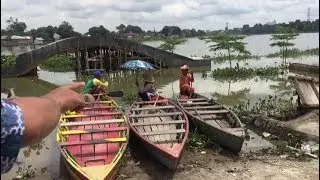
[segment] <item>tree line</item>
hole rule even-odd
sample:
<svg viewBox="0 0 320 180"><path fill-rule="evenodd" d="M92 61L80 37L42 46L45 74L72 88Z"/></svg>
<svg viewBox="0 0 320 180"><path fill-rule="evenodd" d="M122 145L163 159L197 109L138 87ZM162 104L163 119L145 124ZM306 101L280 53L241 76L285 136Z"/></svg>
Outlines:
<svg viewBox="0 0 320 180"><path fill-rule="evenodd" d="M200 30L202 29L197 30L193 28L191 29L182 29L177 26L164 26L160 31L150 30L145 31L141 27L133 25L127 25L121 24L116 27L116 31L110 31L102 25L98 26L90 27L86 33L82 34L74 30L74 27L68 22L64 21L58 26L47 26L41 27L27 31L27 26L25 22L21 22L16 18L11 18L6 21L7 25L6 29L1 29L1 36L6 35L10 36L15 35L19 35L21 36L26 35L36 37L42 37L45 43L49 43L54 41L54 35L55 33L59 35L61 39L70 37L86 35L95 36L104 36L108 34L111 34L116 36L120 36L130 32L135 33L141 37L171 37L171 36L184 38L189 37L198 37L212 35L220 33L223 30L216 31ZM256 34L271 34L276 33L276 29L279 25L283 27L286 27L294 29L298 32L319 32L319 19L313 21L303 21L297 20L293 22L276 24L271 25L269 24L256 24L252 27L245 25L241 28L236 28L228 30L224 30L231 34L243 34L247 35Z"/></svg>

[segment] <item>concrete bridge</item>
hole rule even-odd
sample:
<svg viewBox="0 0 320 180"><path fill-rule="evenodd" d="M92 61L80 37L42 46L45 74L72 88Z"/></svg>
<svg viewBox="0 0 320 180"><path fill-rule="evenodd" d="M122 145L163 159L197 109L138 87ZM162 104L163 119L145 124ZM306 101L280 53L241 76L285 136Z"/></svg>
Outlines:
<svg viewBox="0 0 320 180"><path fill-rule="evenodd" d="M131 59L141 59L149 62L161 67L178 67L184 64L196 67L203 66L210 66L210 60L195 60L176 54L172 53L149 46L124 39L120 39L109 35L102 37L90 37L86 36L78 37L72 37L54 42L42 47L19 55L16 59L16 66L12 69L2 69L1 73L2 77L14 77L28 75L35 75L37 72L37 66L50 57L59 54L73 53L77 62L77 68L74 70L83 72L87 70L102 69L110 71L117 70L120 65Z"/></svg>

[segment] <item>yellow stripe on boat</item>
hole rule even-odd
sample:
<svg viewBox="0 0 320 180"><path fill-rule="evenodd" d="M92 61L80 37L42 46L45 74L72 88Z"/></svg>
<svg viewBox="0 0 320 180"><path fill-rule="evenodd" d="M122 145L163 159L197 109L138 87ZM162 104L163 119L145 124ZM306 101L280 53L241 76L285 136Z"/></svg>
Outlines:
<svg viewBox="0 0 320 180"><path fill-rule="evenodd" d="M118 165L119 161L124 154L126 147L126 146L121 145L119 150L116 156L110 164L106 165L87 167L81 167L66 150L65 148L62 148L62 151L66 156L65 160L67 161L67 165L68 171L71 171L69 167L68 166L72 167L88 179L103 179ZM130 134L125 134L127 133L123 131L118 133L122 135L122 137L121 138L117 138L107 139L110 141L120 142L128 141L128 135ZM65 139L66 136L63 136L62 131L63 130L65 131L69 128L63 128L59 127L57 134L57 141L61 143L62 142L66 142ZM100 102L108 104L106 103L112 104L120 108L116 102L112 99L110 97L106 96L109 100L110 101L102 101ZM65 114L60 116L60 122L64 123L67 122L67 118L63 118ZM124 116L123 115L124 123L128 121L126 117ZM78 176L77 179L79 179Z"/></svg>

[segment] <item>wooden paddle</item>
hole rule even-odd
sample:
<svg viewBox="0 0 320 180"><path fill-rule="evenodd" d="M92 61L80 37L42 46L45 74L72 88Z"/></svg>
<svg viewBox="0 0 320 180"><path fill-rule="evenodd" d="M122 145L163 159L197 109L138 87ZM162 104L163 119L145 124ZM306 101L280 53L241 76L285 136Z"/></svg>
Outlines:
<svg viewBox="0 0 320 180"><path fill-rule="evenodd" d="M163 92L158 92L158 95L156 100L155 101L154 105L153 106L155 107L158 100L160 96L160 94Z"/></svg>

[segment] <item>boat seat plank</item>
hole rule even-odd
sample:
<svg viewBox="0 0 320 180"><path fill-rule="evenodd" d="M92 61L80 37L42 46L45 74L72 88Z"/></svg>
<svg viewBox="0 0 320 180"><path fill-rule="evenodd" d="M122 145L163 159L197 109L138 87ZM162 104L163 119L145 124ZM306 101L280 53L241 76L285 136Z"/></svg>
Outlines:
<svg viewBox="0 0 320 180"><path fill-rule="evenodd" d="M152 122L136 123L132 123L132 126L141 126L156 125L160 125L175 124L179 124L186 123L186 121L184 120L174 120L170 121L164 121Z"/></svg>
<svg viewBox="0 0 320 180"><path fill-rule="evenodd" d="M207 99L205 98L195 98L193 99L179 99L180 102L187 101L207 101Z"/></svg>
<svg viewBox="0 0 320 180"><path fill-rule="evenodd" d="M201 115L210 114L216 114L227 113L230 111L228 110L213 110L211 111L199 111L197 112ZM195 112L189 112L192 114L198 114Z"/></svg>
<svg viewBox="0 0 320 180"><path fill-rule="evenodd" d="M73 130L65 131L61 131L60 134L65 135L71 135L84 134L97 133L114 132L124 131L128 129L125 127L116 127L114 128L110 128L98 129L94 129L78 130Z"/></svg>
<svg viewBox="0 0 320 180"><path fill-rule="evenodd" d="M161 141L163 140L157 141L152 141L153 143L157 144L161 144L174 143L172 144L176 143L180 143L181 140L177 139L170 139L172 140L167 140Z"/></svg>
<svg viewBox="0 0 320 180"><path fill-rule="evenodd" d="M111 101L96 101L94 102L86 103L86 105L100 104L110 104L113 102Z"/></svg>
<svg viewBox="0 0 320 180"><path fill-rule="evenodd" d="M184 107L185 110L200 109L216 109L224 107L220 105L214 105L212 106L202 106L188 107Z"/></svg>
<svg viewBox="0 0 320 180"><path fill-rule="evenodd" d="M166 109L175 108L175 106L154 106L156 107L151 107L137 108L133 108L130 110L135 111L147 110L151 110Z"/></svg>
<svg viewBox="0 0 320 180"><path fill-rule="evenodd" d="M226 119L216 119L215 121L223 128L231 128L231 126L227 121Z"/></svg>
<svg viewBox="0 0 320 180"><path fill-rule="evenodd" d="M87 145L99 144L112 143L118 143L125 142L128 140L125 138L111 138L107 139L101 139L86 141L77 141L65 142L61 142L60 145L63 146L70 146Z"/></svg>
<svg viewBox="0 0 320 180"><path fill-rule="evenodd" d="M168 134L184 133L187 131L184 129L175 129L177 130L165 131L152 132L148 132L140 133L140 135L145 136L153 135Z"/></svg>
<svg viewBox="0 0 320 180"><path fill-rule="evenodd" d="M137 118L152 117L156 117L171 116L178 115L182 115L182 113L180 112L173 112L171 113L160 113L148 114L144 114L130 115L129 117L133 118Z"/></svg>
<svg viewBox="0 0 320 180"><path fill-rule="evenodd" d="M98 161L105 161L105 158L97 157L94 157L90 158L86 158L85 163L89 162Z"/></svg>
<svg viewBox="0 0 320 180"><path fill-rule="evenodd" d="M194 102L190 103L179 103L184 106L189 106L202 105L207 105L212 103L206 102Z"/></svg>
<svg viewBox="0 0 320 180"><path fill-rule="evenodd" d="M124 122L124 119L111 119L107 120L102 120L86 121L82 121L70 122L60 123L60 126L74 126L89 125L107 124L114 123L120 123Z"/></svg>
<svg viewBox="0 0 320 180"><path fill-rule="evenodd" d="M122 115L122 112L107 112L109 113L89 114L85 114L69 115L65 115L61 117L64 118L75 118L86 117L90 117L103 116L107 116L118 115Z"/></svg>
<svg viewBox="0 0 320 180"><path fill-rule="evenodd" d="M82 109L85 110L100 110L103 109L101 110L107 109L116 108L116 106L103 106L99 107L86 107Z"/></svg>
<svg viewBox="0 0 320 180"><path fill-rule="evenodd" d="M135 102L135 104L154 104L155 102L160 103L166 103L169 101L167 100L160 100L156 101L145 101Z"/></svg>

